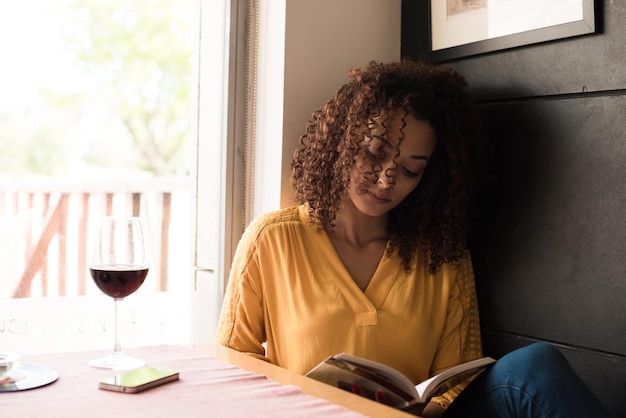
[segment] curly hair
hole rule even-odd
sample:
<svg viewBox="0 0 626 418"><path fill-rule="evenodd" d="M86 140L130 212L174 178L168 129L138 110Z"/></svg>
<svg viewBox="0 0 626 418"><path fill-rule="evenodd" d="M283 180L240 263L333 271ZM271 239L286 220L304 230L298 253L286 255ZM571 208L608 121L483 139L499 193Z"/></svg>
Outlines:
<svg viewBox="0 0 626 418"><path fill-rule="evenodd" d="M291 181L296 202L309 204L309 222L332 229L339 205L346 195L350 181L350 170L370 131L372 118L382 114L395 112L429 122L436 134L437 145L418 186L395 208L389 213L388 228L391 250L397 248L405 269L410 271L410 260L416 252L427 257L429 273L434 274L442 263L457 263L467 249L470 229L470 220L476 201L475 197L484 160L478 121L468 93L465 79L454 70L421 62L405 60L387 64L372 62L364 69L354 68L349 73L349 82L344 85L322 106L314 111L300 140L301 147L293 154Z"/></svg>

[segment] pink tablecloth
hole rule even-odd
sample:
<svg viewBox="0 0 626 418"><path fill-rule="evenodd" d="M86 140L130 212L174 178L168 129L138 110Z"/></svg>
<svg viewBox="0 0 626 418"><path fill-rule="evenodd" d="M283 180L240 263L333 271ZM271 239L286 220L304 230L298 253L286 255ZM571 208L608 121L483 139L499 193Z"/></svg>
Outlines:
<svg viewBox="0 0 626 418"><path fill-rule="evenodd" d="M186 347L170 346L157 346L125 350L128 354L145 359L149 366L173 368L180 372L180 380L136 394L124 394L97 389L97 383L100 378L116 374L112 371L92 368L87 365L88 361L107 353L101 352L86 352L23 356L22 362L49 367L58 372L60 377L55 383L44 387L24 391L0 393L0 416L5 417L128 417L329 417L356 418L362 415L321 399L310 396L293 386L285 386L217 359L200 354Z"/></svg>

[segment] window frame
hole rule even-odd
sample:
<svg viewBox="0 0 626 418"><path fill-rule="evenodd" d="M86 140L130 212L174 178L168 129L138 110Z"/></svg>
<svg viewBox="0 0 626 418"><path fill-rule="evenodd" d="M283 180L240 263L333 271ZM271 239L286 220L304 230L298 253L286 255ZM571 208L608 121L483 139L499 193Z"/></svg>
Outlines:
<svg viewBox="0 0 626 418"><path fill-rule="evenodd" d="M247 127L245 122L249 111L247 104L247 36L246 17L250 11L248 0L201 0L196 63L197 73L195 79L198 84L193 138L195 139L196 161L194 177L194 191L196 198L194 202L192 288L190 317L192 322L192 344L212 343L216 328L229 269L237 244L245 226L246 161L246 147Z"/></svg>

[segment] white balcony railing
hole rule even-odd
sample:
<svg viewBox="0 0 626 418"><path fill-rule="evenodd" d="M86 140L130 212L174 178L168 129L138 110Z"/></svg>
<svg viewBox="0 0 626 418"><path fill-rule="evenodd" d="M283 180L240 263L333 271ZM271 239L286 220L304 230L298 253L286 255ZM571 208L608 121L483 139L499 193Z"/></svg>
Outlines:
<svg viewBox="0 0 626 418"><path fill-rule="evenodd" d="M191 180L186 178L130 181L92 182L67 182L51 181L29 182L0 182L0 263L3 273L0 283L0 298L19 298L76 295L84 295L98 291L91 285L87 262L94 227L99 217L107 215L130 214L143 217L149 228L152 246L151 281L157 291L169 290L171 264L179 258L188 256L189 249ZM182 261L173 267L178 273L182 266Z"/></svg>

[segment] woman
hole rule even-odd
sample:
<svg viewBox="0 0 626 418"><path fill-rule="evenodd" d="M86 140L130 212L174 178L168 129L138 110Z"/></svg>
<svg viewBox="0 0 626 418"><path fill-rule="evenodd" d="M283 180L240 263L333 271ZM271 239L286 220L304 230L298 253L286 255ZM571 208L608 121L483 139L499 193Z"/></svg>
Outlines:
<svg viewBox="0 0 626 418"><path fill-rule="evenodd" d="M313 113L292 163L292 182L299 205L257 217L246 230L235 255L216 338L216 342L303 374L330 355L345 351L392 366L417 383L452 366L483 356L473 272L468 248L469 226L483 169L483 149L464 79L452 70L409 61L384 65L372 62L365 70L352 69L349 81L326 103ZM493 377L507 365L506 357L468 386L467 381L415 412L428 416L441 416L450 405L463 410L459 393L486 385L484 376ZM514 358L551 355L550 347L520 351ZM478 404L483 395L477 392L467 403Z"/></svg>

